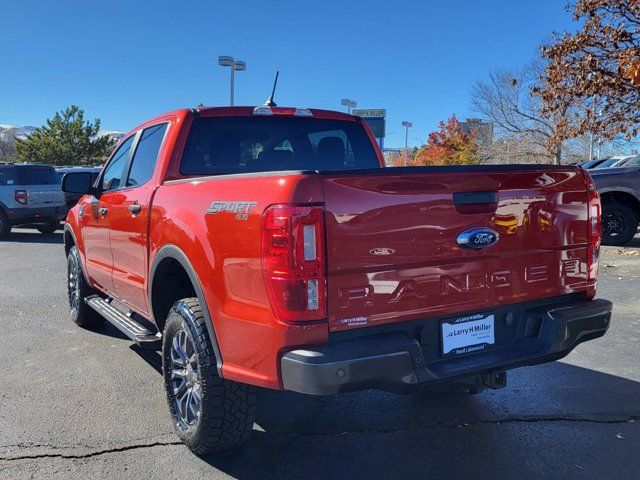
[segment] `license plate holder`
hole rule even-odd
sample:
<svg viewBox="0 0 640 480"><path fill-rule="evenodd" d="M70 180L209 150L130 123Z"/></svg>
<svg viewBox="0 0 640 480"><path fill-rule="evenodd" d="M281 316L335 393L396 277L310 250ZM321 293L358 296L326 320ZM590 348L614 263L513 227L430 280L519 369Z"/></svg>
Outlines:
<svg viewBox="0 0 640 480"><path fill-rule="evenodd" d="M444 358L480 353L495 347L495 316L493 312L490 313L480 313L452 319L443 320L441 323L441 351Z"/></svg>

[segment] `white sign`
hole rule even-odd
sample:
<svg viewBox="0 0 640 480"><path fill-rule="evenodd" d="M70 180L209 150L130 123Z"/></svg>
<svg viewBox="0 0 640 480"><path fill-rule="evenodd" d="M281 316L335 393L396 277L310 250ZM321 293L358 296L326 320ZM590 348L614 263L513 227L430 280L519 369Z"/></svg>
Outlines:
<svg viewBox="0 0 640 480"><path fill-rule="evenodd" d="M442 323L443 355L451 353L458 355L468 353L484 350L487 345L491 345L495 343L494 330L494 314L486 316L479 314L478 315L457 319L449 323Z"/></svg>

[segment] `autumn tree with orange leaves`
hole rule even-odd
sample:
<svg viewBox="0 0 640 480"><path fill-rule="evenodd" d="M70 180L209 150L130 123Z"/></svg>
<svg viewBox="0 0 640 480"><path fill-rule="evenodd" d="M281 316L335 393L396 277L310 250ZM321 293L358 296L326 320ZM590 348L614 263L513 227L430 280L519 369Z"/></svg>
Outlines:
<svg viewBox="0 0 640 480"><path fill-rule="evenodd" d="M463 132L459 123L455 116L451 116L446 122L442 121L439 124L439 130L429 133L427 144L419 149L413 157L409 159L409 164L419 166L456 165L467 165L479 163L478 150L478 145L476 141L476 131L469 134Z"/></svg>
<svg viewBox="0 0 640 480"><path fill-rule="evenodd" d="M536 90L545 102L544 112L547 116L560 119L555 133L548 143L558 144L566 139L592 133L609 140L617 136L623 136L629 139L637 136L640 130L640 0L578 0L567 8L573 10L573 18L582 24L577 33L556 35L551 45L543 47L542 54L549 62L541 85Z"/></svg>

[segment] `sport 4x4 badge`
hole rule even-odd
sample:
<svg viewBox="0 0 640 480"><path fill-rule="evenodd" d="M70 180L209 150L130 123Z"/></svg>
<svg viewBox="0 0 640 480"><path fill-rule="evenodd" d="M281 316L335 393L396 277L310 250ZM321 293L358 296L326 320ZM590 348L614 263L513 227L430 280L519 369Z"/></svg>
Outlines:
<svg viewBox="0 0 640 480"><path fill-rule="evenodd" d="M235 214L235 220L247 220L250 212L257 204L257 202L249 201L213 201L209 209L204 213L209 214L216 214L225 212Z"/></svg>

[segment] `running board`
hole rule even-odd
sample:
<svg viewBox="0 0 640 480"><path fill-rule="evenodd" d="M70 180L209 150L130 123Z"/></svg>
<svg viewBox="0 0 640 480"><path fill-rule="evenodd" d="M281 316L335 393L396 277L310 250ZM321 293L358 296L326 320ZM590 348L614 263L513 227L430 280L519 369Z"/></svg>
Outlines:
<svg viewBox="0 0 640 480"><path fill-rule="evenodd" d="M127 314L122 312L111 304L111 299L104 299L98 295L93 295L88 297L84 298L85 303L101 315L114 326L132 340L139 346L146 349L160 349L162 342L162 337L160 333L151 331L133 318L131 313Z"/></svg>

